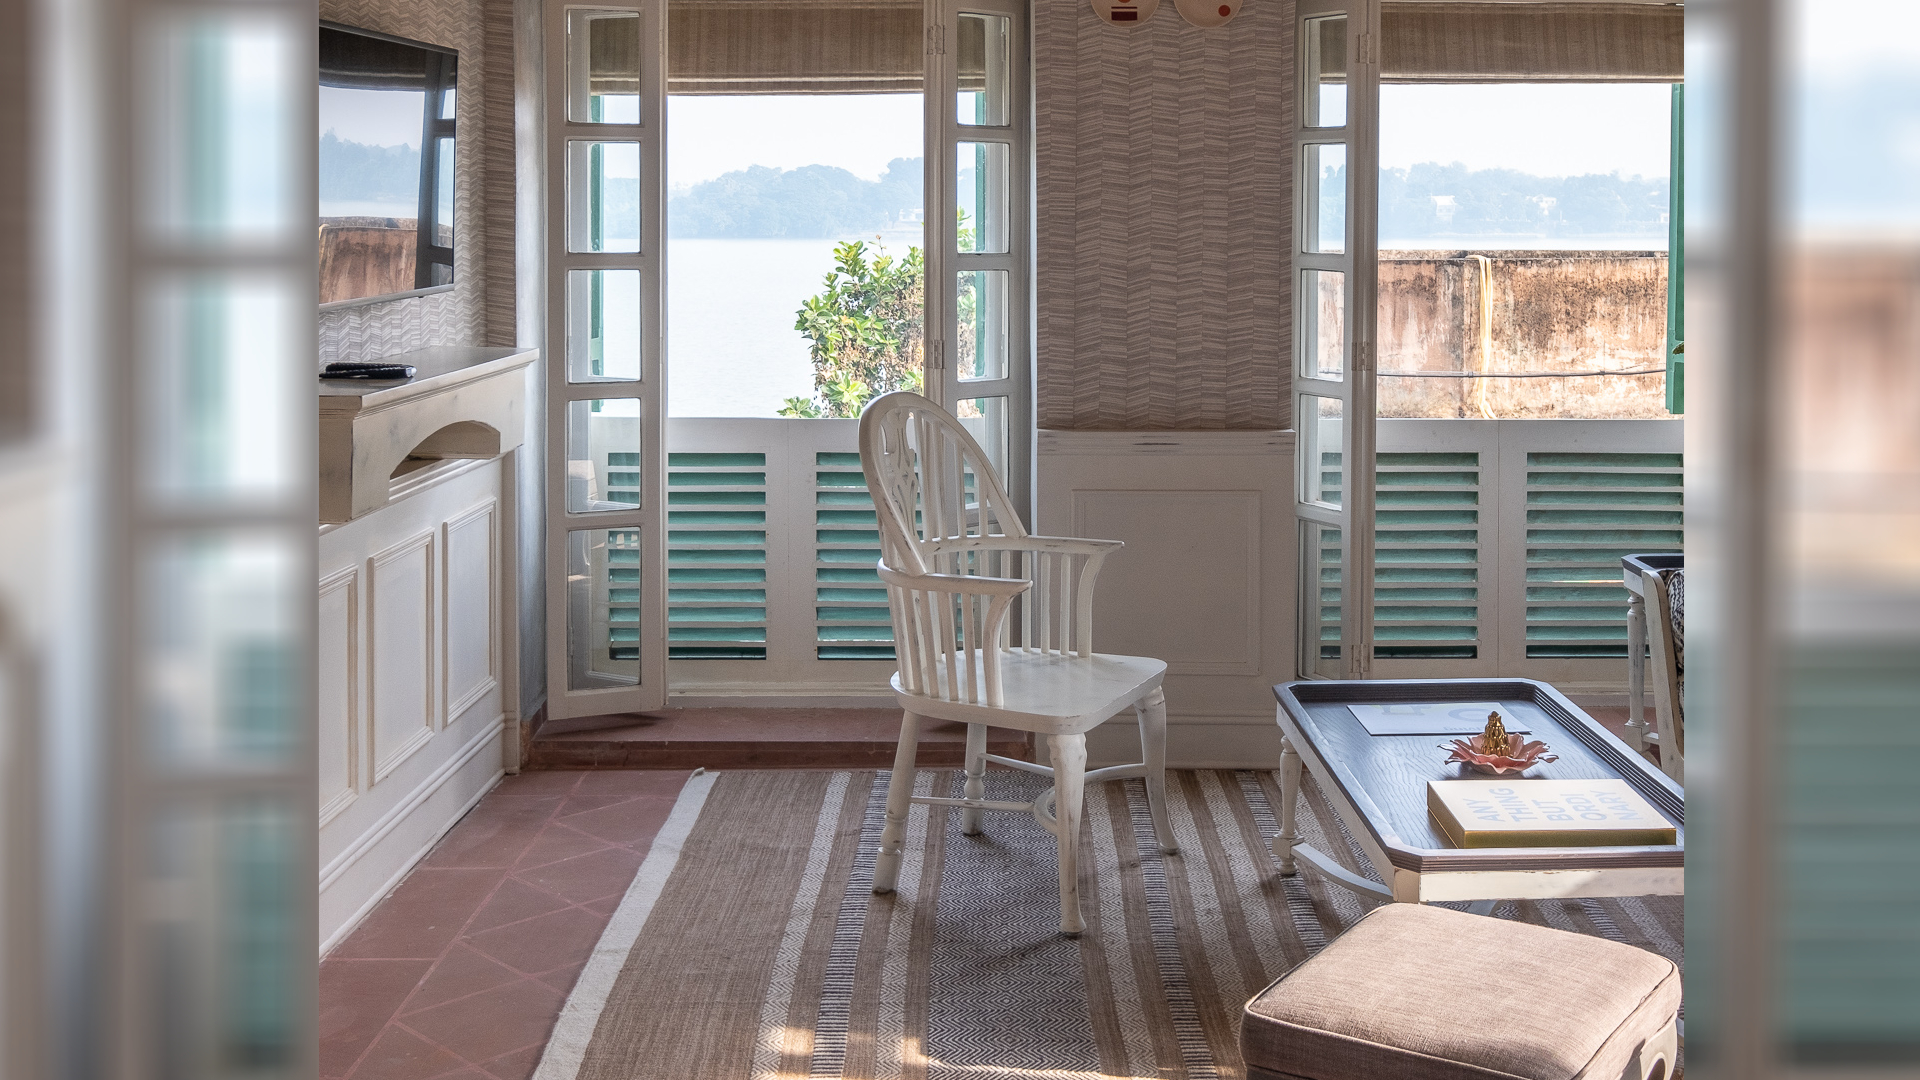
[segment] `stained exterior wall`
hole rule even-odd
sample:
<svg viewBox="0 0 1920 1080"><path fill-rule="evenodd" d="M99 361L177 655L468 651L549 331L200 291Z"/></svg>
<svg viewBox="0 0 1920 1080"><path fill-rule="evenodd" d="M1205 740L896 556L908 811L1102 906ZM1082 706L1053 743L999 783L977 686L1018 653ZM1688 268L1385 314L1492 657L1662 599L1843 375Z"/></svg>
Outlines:
<svg viewBox="0 0 1920 1080"><path fill-rule="evenodd" d="M1291 426L1285 349L1289 322L1290 143L1293 120L1293 5L1253 2L1225 27L1204 31L1188 25L1166 1L1152 21L1131 30L1104 24L1084 0L1035 0L1033 18L1036 111L1038 423L1049 429L1277 429Z"/></svg>
<svg viewBox="0 0 1920 1080"><path fill-rule="evenodd" d="M1667 267L1665 253L1502 251L1478 258L1467 252L1387 251L1381 256L1379 312L1379 412L1386 417L1573 419L1665 418L1663 373L1624 376L1475 379L1389 376L1389 372L1447 372L1552 373L1664 369Z"/></svg>
<svg viewBox="0 0 1920 1080"><path fill-rule="evenodd" d="M320 0L320 18L459 50L458 145L455 167L455 285L451 291L323 312L319 320L319 361L361 360L433 345L511 345L514 341L513 67L510 0Z"/></svg>

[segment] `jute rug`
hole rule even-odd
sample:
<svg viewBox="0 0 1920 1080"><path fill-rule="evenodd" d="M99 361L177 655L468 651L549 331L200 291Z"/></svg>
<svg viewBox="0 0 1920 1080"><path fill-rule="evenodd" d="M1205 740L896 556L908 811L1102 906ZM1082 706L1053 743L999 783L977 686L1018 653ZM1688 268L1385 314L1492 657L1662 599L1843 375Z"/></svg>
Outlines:
<svg viewBox="0 0 1920 1080"><path fill-rule="evenodd" d="M1276 778L1267 772L1181 771L1167 777L1178 855L1162 857L1154 844L1141 783L1106 783L1088 789L1081 902L1089 927L1077 940L1059 936L1055 841L1028 815L988 814L985 836L965 837L952 810L915 806L897 893L883 897L869 891L883 812L884 773L768 771L693 776L565 1006L535 1080L850 1078L1232 1078L1244 1075L1235 1040L1243 1002L1360 917L1368 903L1309 875L1278 877L1265 842L1276 832ZM1626 942L1679 959L1681 915L1678 897L1502 903L1494 914ZM1310 843L1372 873L1322 797L1310 787L1302 796L1302 831ZM993 770L988 775L988 798L1029 799L1046 781L1030 774ZM919 793L959 793L956 772L918 773Z"/></svg>

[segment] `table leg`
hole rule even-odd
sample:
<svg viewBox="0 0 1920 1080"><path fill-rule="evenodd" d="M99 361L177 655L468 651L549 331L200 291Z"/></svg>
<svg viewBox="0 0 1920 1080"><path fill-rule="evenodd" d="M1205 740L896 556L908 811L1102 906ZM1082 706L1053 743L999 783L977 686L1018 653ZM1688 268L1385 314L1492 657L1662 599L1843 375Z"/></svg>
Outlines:
<svg viewBox="0 0 1920 1080"><path fill-rule="evenodd" d="M1627 615L1628 649L1628 717L1626 725L1629 743L1638 753L1646 750L1644 712L1645 669L1647 638L1645 597L1629 592Z"/></svg>
<svg viewBox="0 0 1920 1080"><path fill-rule="evenodd" d="M1272 839L1272 851L1278 860L1280 873L1286 877L1298 872L1293 850L1299 842L1297 823L1297 805L1300 793L1302 761L1292 742L1283 735L1280 768L1281 802L1279 823L1281 832Z"/></svg>

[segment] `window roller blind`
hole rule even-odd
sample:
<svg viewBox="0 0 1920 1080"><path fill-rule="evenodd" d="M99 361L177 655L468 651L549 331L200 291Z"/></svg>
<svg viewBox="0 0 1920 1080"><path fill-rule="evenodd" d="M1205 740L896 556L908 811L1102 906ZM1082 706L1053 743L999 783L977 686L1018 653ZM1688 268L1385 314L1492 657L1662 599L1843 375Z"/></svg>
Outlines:
<svg viewBox="0 0 1920 1080"><path fill-rule="evenodd" d="M668 93L673 94L871 93L920 92L924 83L924 6L892 0L677 0L668 7Z"/></svg>
<svg viewBox="0 0 1920 1080"><path fill-rule="evenodd" d="M1680 6L1633 3L1503 3L1387 2L1382 6L1381 49L1382 82L1399 83L1483 82L1677 82L1683 78L1683 10ZM1343 80L1346 59L1340 49L1321 49L1330 82Z"/></svg>

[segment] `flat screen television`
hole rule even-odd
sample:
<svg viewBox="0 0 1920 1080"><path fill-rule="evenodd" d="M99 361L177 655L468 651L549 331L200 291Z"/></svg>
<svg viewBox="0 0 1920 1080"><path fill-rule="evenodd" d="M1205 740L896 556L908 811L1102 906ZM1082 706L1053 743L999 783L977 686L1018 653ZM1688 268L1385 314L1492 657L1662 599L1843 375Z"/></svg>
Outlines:
<svg viewBox="0 0 1920 1080"><path fill-rule="evenodd" d="M325 22L319 31L318 153L319 303L327 305L386 299L449 287L453 284L455 124L457 51L438 46Z"/></svg>

